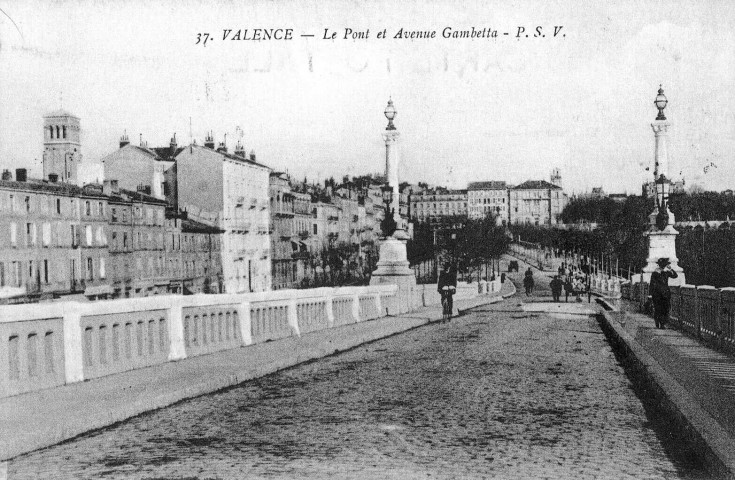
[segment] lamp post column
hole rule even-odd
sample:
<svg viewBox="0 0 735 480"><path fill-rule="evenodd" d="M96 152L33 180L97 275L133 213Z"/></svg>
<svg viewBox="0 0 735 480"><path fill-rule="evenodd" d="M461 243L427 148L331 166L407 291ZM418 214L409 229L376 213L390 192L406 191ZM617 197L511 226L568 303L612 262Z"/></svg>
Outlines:
<svg viewBox="0 0 735 480"><path fill-rule="evenodd" d="M408 237L403 227L400 215L400 204L398 166L398 154L397 141L400 135L392 122L397 113L392 101L390 99L384 113L389 122L383 134L386 147L385 159L387 188L385 192L389 199L386 206L386 215L390 213L387 209L393 209L396 229L391 235L386 235L381 243L377 268L371 275L370 285L385 284L396 284L399 288L399 312L409 311L414 305L413 293L416 284L415 275L407 259L406 242Z"/></svg>
<svg viewBox="0 0 735 480"><path fill-rule="evenodd" d="M661 258L668 258L671 263L671 268L678 274L677 278L670 281L670 285L681 285L685 283L685 276L683 270L678 264L675 240L678 233L674 228L675 218L673 214L669 209L668 189L670 182L666 177L669 167L668 142L668 129L671 125L663 114L668 102L661 87L654 103L659 111L655 121L651 124L655 137L655 153L654 176L655 196L656 200L654 210L649 216L649 228L647 232L649 246L647 260L642 275L645 282L650 281L650 276L657 268L657 261Z"/></svg>

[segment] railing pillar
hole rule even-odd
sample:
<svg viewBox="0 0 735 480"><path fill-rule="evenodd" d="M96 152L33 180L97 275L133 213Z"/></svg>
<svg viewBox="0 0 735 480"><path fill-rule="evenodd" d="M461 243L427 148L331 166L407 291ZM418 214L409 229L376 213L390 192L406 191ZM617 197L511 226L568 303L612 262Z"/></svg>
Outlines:
<svg viewBox="0 0 735 480"><path fill-rule="evenodd" d="M717 329L718 345L718 349L722 350L724 347L724 331L722 325L722 316L723 318L722 309L722 292L718 289L717 301L716 305L715 314L715 324Z"/></svg>
<svg viewBox="0 0 735 480"><path fill-rule="evenodd" d="M84 380L83 358L83 351L81 325L81 316L78 303L70 303L63 306L64 357L65 365L65 377L66 383L70 383L79 382Z"/></svg>
<svg viewBox="0 0 735 480"><path fill-rule="evenodd" d="M333 328L335 320L334 316L333 303L333 295L327 295L325 302L325 309L327 317L327 324L328 328Z"/></svg>
<svg viewBox="0 0 735 480"><path fill-rule="evenodd" d="M374 295L375 306L376 310L378 313L378 318L382 317L382 307L381 303L380 294L379 293Z"/></svg>
<svg viewBox="0 0 735 480"><path fill-rule="evenodd" d="M296 299L290 299L288 306L288 322L295 336L299 337L301 336L298 322L297 303Z"/></svg>
<svg viewBox="0 0 735 480"><path fill-rule="evenodd" d="M243 346L248 346L253 344L252 331L251 308L250 302L243 302L239 304L238 311L238 316L240 324L240 332Z"/></svg>
<svg viewBox="0 0 735 480"><path fill-rule="evenodd" d="M697 338L701 340L701 314L699 306L699 297L697 289L695 287L694 294L695 294L694 299L695 319L695 323Z"/></svg>
<svg viewBox="0 0 735 480"><path fill-rule="evenodd" d="M353 296L352 311L353 318L356 323L360 321L359 304L359 295L357 294Z"/></svg>
<svg viewBox="0 0 735 480"><path fill-rule="evenodd" d="M174 299L172 304L169 309L168 315L169 319L169 341L170 345L168 359L170 361L181 360L187 358L187 354L185 344L183 318L183 308L180 299Z"/></svg>

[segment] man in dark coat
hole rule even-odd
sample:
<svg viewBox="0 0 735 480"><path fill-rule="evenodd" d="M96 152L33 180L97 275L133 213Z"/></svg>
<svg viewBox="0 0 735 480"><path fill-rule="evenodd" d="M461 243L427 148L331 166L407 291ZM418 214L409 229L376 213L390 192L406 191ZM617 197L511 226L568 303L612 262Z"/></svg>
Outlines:
<svg viewBox="0 0 735 480"><path fill-rule="evenodd" d="M449 262L444 264L443 269L438 278L438 291L442 296L447 295L448 307L449 312L452 312L453 304L453 295L456 290L457 284L457 276L456 271ZM443 289L447 286L447 290Z"/></svg>
<svg viewBox="0 0 735 480"><path fill-rule="evenodd" d="M530 296L532 292L534 284L533 273L530 266L526 272L525 271L523 283L525 290L526 296Z"/></svg>
<svg viewBox="0 0 735 480"><path fill-rule="evenodd" d="M670 300L671 294L668 282L668 278L677 278L677 273L671 268L669 259L664 257L657 260L658 268L651 274L650 283L650 292L654 308L654 319L656 328L664 329L667 322L670 309Z"/></svg>
<svg viewBox="0 0 735 480"><path fill-rule="evenodd" d="M550 284L553 300L555 302L559 302L563 284L558 275L555 275Z"/></svg>

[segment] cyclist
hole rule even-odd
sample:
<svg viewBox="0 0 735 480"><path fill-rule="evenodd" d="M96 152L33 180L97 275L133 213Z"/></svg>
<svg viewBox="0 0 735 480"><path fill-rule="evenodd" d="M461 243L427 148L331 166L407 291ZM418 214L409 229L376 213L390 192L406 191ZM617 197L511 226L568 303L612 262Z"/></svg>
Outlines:
<svg viewBox="0 0 735 480"><path fill-rule="evenodd" d="M448 262L444 264L443 269L439 276L438 283L438 291L440 294L442 299L443 313L443 322L447 321L451 318L453 305L453 300L452 296L456 292L457 280L456 272L451 268L451 264Z"/></svg>

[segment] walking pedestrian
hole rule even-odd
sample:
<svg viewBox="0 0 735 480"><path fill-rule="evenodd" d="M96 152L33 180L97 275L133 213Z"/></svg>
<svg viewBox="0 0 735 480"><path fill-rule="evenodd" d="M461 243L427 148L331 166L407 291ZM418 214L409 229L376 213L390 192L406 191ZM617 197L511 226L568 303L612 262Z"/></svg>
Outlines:
<svg viewBox="0 0 735 480"><path fill-rule="evenodd" d="M530 296L532 292L534 284L533 273L531 268L530 266L526 272L525 271L523 283L525 290L527 296Z"/></svg>
<svg viewBox="0 0 735 480"><path fill-rule="evenodd" d="M572 284L571 276L567 275L564 283L565 297L565 302L568 302L569 294L573 295L574 291L573 282Z"/></svg>
<svg viewBox="0 0 735 480"><path fill-rule="evenodd" d="M457 277L456 270L452 268L451 263L447 262L443 265L443 269L439 276L438 283L438 291L441 297L443 309L443 323L447 321L451 318L453 306L453 295L456 291L457 283Z"/></svg>
<svg viewBox="0 0 735 480"><path fill-rule="evenodd" d="M668 282L668 278L677 278L677 273L672 269L670 260L666 257L662 257L657 260L658 268L651 274L650 283L650 292L652 299L654 310L654 319L656 328L664 329L668 319L670 308L670 300L671 294Z"/></svg>
<svg viewBox="0 0 735 480"><path fill-rule="evenodd" d="M553 302L559 302L562 289L564 283L560 280L558 275L555 275L550 283L550 287L552 292Z"/></svg>

